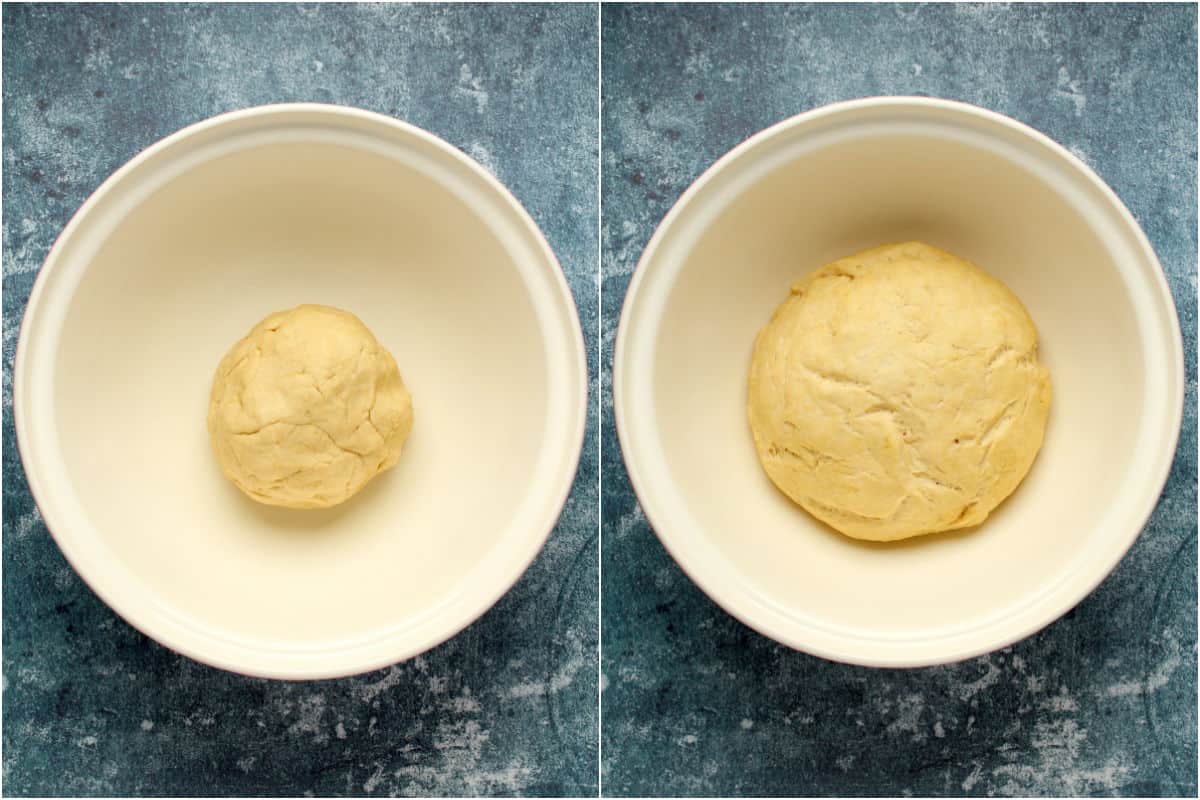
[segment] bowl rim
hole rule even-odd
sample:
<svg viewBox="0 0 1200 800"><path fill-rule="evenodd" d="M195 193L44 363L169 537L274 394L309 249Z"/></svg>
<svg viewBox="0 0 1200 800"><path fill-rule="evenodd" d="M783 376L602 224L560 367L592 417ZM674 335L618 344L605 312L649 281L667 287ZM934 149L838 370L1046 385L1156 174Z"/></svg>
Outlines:
<svg viewBox="0 0 1200 800"><path fill-rule="evenodd" d="M532 216L508 188L479 163L442 138L411 123L384 114L350 106L311 102L268 103L220 113L186 126L158 140L133 156L105 179L76 210L53 243L41 265L24 308L13 364L13 416L17 449L34 503L58 548L79 577L110 609L140 632L173 651L204 664L251 677L287 680L321 680L363 674L411 659L447 641L483 616L526 573L557 525L566 502L573 491L585 440L589 402L586 347L574 297L560 262ZM567 468L546 494L544 519L530 535L527 556L517 561L490 590L478 593L464 612L455 614L435 634L407 643L404 630L323 656L321 666L305 665L301 654L294 654L286 665L259 666L252 663L254 650L238 649L241 660L205 652L203 636L195 635L183 641L165 621L161 610L133 607L116 599L100 575L106 571L83 559L65 531L72 523L53 501L60 491L44 484L40 466L57 458L46 452L30 427L31 409L28 388L30 337L40 315L50 277L55 273L63 251L95 207L133 172L159 154L200 134L253 119L264 120L273 117L285 126L289 117L320 120L323 125L367 124L393 137L407 138L431 147L438 156L466 169L513 214L546 268L548 295L565 322L570 340L564 352L574 365L573 375L558 377L568 389L564 402L577 406L566 414L569 435L558 438ZM445 602L435 609L436 614L445 614Z"/></svg>
<svg viewBox="0 0 1200 800"><path fill-rule="evenodd" d="M719 157L686 188L657 226L640 257L626 289L614 347L611 386L615 423L626 470L639 504L657 538L687 576L718 606L747 626L788 647L830 660L867 667L912 668L952 663L999 650L1026 638L1054 622L1089 595L1113 570L1143 531L1161 496L1173 465L1181 432L1186 386L1182 335L1175 302L1161 264L1143 229L1114 191L1091 168L1063 146L1036 129L1003 114L965 102L928 96L882 95L832 102L789 117L758 131ZM1093 188L1128 227L1137 251L1153 267L1150 288L1159 305L1167 310L1165 322L1172 335L1166 360L1179 391L1172 396L1166 417L1170 454L1144 485L1148 488L1137 504L1137 524L1095 573L1073 583L1073 591L1056 593L1051 613L1041 615L1017 630L970 647L962 647L929 658L848 652L810 643L781 630L752 614L758 603L733 581L706 573L700 558L689 552L687 537L673 535L671 522L656 502L653 490L637 461L639 450L632 441L628 383L633 383L625 374L637 298L660 248L685 210L720 173L747 153L800 127L829 118L870 109L915 109L940 111L1003 129L1047 148ZM1007 618L991 619L981 629L992 630Z"/></svg>

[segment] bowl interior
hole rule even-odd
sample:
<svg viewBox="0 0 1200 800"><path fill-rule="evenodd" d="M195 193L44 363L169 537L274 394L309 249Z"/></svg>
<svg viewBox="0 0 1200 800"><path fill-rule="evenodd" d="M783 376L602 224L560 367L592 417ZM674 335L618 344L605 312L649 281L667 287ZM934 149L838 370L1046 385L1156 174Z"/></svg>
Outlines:
<svg viewBox="0 0 1200 800"><path fill-rule="evenodd" d="M998 647L1049 622L1094 586L1128 547L1160 489L1161 448L1172 452L1171 410L1180 392L1176 365L1167 361L1178 331L1171 326L1135 235L1102 190L1048 146L968 114L907 111L895 106L886 112L835 115L770 135L720 165L663 227L642 263L643 281L629 302L617 381L625 450L646 510L667 547L710 595L741 619L782 641L829 657L874 664L922 664L959 658ZM747 377L753 341L795 280L826 262L881 243L919 239L972 260L1005 282L1025 304L1039 329L1042 356L1050 371L1055 395L1043 449L1021 487L978 528L883 545L857 542L821 524L774 488L757 461L746 418Z"/></svg>
<svg viewBox="0 0 1200 800"><path fill-rule="evenodd" d="M61 283L46 290L64 303L53 358L38 369L54 376L45 396L57 427L54 441L64 472L53 493L71 502L70 523L53 529L78 549L77 568L131 620L162 632L165 616L177 630L165 633L167 643L234 669L271 674L342 673L390 663L446 638L491 605L532 559L553 524L575 471L583 402L578 326L554 258L512 201L470 164L420 136L377 124L360 130L321 117L207 132L123 176L109 204L95 207L63 252ZM246 498L221 475L208 442L205 420L213 370L228 348L266 314L302 303L325 303L355 312L394 355L414 399L415 424L398 466L373 480L361 494L333 510L301 511L265 507Z"/></svg>

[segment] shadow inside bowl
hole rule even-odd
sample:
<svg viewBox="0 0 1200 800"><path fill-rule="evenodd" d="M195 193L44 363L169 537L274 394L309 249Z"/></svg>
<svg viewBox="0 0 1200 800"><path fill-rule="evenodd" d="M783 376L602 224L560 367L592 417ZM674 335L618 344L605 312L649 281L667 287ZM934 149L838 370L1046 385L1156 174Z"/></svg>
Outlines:
<svg viewBox="0 0 1200 800"><path fill-rule="evenodd" d="M976 526L933 533L890 541L872 541L848 536L809 512L802 506L792 500L764 475L763 479L770 483L773 492L781 499L788 504L793 512L803 516L804 520L813 523L813 527L821 531L821 535L829 537L838 544L869 552L893 551L911 548L932 547L940 543L955 541L974 535L979 528L986 526L988 519Z"/></svg>
<svg viewBox="0 0 1200 800"><path fill-rule="evenodd" d="M274 532L310 536L344 534L346 521L371 502L371 497L387 491L386 485L394 480L396 469L390 469L373 478L356 494L344 502L330 508L292 508L270 505L256 501L245 494L229 481L225 480L227 491L232 495L236 495L235 502L266 528Z"/></svg>
<svg viewBox="0 0 1200 800"><path fill-rule="evenodd" d="M1031 481L1042 458L1040 451L1026 476L1008 496L978 525L926 534L889 541L873 541L855 538L842 533L824 521L809 512L802 506L791 499L763 473L762 478L770 487L773 494L787 504L795 513L803 515L827 536L833 537L839 544L852 546L865 551L893 551L934 546L951 542L957 542L969 537L975 538L986 534L987 527L996 527L994 523L1005 516L1013 501Z"/></svg>

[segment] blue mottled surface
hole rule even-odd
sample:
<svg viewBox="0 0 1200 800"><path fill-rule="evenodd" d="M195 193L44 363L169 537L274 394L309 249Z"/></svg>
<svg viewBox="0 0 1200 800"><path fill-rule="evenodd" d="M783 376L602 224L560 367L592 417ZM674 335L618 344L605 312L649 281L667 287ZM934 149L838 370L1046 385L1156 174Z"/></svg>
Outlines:
<svg viewBox="0 0 1200 800"><path fill-rule="evenodd" d="M1092 166L1120 195L1149 235L1167 274L1181 318L1188 371L1183 435L1165 493L1143 535L1113 574L1072 612L1035 636L992 655L941 668L885 672L833 663L786 649L742 626L705 597L666 555L640 512L619 459L607 376L603 398L603 788L608 795L1183 795L1197 794L1196 709L1196 6L868 5L605 7L602 14L603 362L608 370L619 312L631 272L655 226L688 184L714 160L751 134L783 118L832 101L877 94L923 94L964 100L1010 115L1047 133Z"/></svg>
<svg viewBox="0 0 1200 800"><path fill-rule="evenodd" d="M308 100L352 105L396 116L438 134L479 161L511 189L538 222L563 264L581 311L596 389L596 11L594 7L376 6L6 6L3 10L3 367L3 678L3 774L5 794L371 795L594 794L596 790L597 466L594 411L574 492L549 543L522 580L489 613L448 643L410 662L356 679L289 684L241 678L181 658L134 631L98 600L65 563L33 507L15 450L11 402L12 359L26 298L46 252L69 217L110 172L160 137L218 112L270 102Z"/></svg>

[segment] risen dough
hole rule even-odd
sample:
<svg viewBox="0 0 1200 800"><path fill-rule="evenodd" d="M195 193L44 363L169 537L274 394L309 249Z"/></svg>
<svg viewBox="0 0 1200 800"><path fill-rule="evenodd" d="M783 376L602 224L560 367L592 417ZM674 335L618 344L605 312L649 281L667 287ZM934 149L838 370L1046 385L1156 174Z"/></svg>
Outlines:
<svg viewBox="0 0 1200 800"><path fill-rule="evenodd" d="M225 475L250 497L262 503L297 508L317 508L338 505L359 491L372 477L396 464L413 423L412 403L394 359L355 315L329 306L305 305L270 315L233 346L218 366L211 393L208 424L212 446Z"/></svg>
<svg viewBox="0 0 1200 800"><path fill-rule="evenodd" d="M882 541L977 525L1014 490L1027 473L1042 442L1051 396L1048 372L1038 359L1036 328L1022 304L1003 284L963 259L919 242L882 246L830 263L799 281L756 340L749 379L749 421L761 464L779 489L818 518L850 537Z"/></svg>

